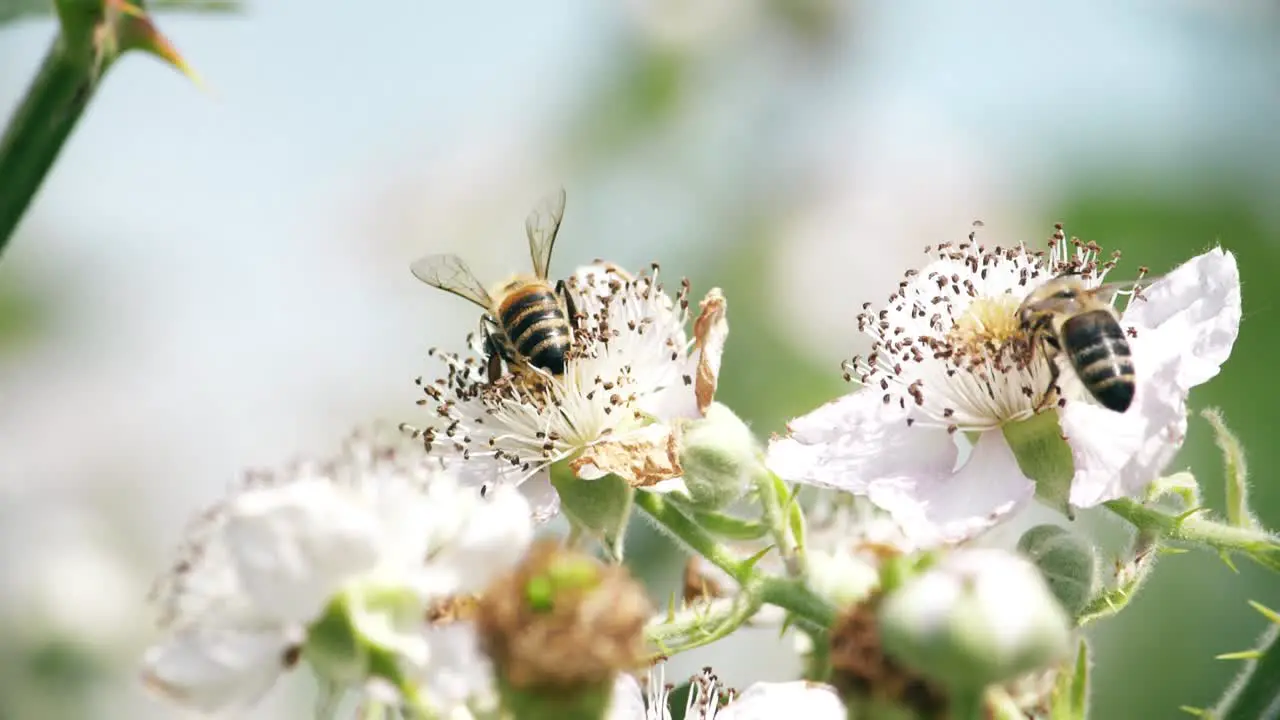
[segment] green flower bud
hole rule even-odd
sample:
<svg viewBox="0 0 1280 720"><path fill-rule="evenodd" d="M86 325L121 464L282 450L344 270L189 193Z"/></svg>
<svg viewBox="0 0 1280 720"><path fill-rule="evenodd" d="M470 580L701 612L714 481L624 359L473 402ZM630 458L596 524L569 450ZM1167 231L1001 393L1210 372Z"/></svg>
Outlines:
<svg viewBox="0 0 1280 720"><path fill-rule="evenodd" d="M1071 622L1034 565L1021 557L1001 550L960 550L943 558L938 564L887 596L880 607L879 624L884 650L892 659L957 692L970 693L1062 660L1071 650Z"/></svg>
<svg viewBox="0 0 1280 720"><path fill-rule="evenodd" d="M810 588L818 595L836 607L844 607L863 601L880 583L879 569L862 558L845 552L831 553L813 549L807 555Z"/></svg>
<svg viewBox="0 0 1280 720"><path fill-rule="evenodd" d="M719 403L712 403L707 409L704 417L684 424L680 442L679 457L685 484L691 497L696 504L705 509L719 509L741 498L753 480L760 474L766 471L762 462L759 444L748 426L727 407Z"/></svg>
<svg viewBox="0 0 1280 720"><path fill-rule="evenodd" d="M1017 549L1037 566L1052 592L1070 616L1076 617L1094 595L1097 572L1097 559L1092 546L1083 538L1057 525L1047 524L1034 527L1027 531L1018 542Z"/></svg>
<svg viewBox="0 0 1280 720"><path fill-rule="evenodd" d="M426 650L418 630L424 610L417 595L408 589L369 585L356 585L345 590L334 598L316 621L309 626L302 654L320 676L345 684L360 684L371 678L381 678L399 689L404 685L400 668L402 660L419 661Z"/></svg>

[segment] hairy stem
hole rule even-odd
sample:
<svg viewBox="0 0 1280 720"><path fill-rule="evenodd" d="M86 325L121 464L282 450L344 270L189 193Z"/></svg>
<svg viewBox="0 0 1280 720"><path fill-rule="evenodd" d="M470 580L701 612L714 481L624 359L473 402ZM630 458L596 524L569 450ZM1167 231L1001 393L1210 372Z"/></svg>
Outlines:
<svg viewBox="0 0 1280 720"><path fill-rule="evenodd" d="M1128 521L1140 530L1155 533L1166 541L1214 549L1226 553L1236 552L1244 554L1257 563L1280 573L1280 539L1271 534L1248 528L1240 528L1204 519L1195 510L1179 515L1173 515L1128 499L1120 499L1106 502L1108 509Z"/></svg>
<svg viewBox="0 0 1280 720"><path fill-rule="evenodd" d="M795 577L803 576L804 568L797 550L798 544L792 533L788 514L783 505L783 498L785 487L772 472L762 472L757 475L754 485L762 506L764 518L789 575Z"/></svg>
<svg viewBox="0 0 1280 720"><path fill-rule="evenodd" d="M756 572L752 560L740 560L728 549L677 507L659 495L644 491L636 491L635 506L647 515L665 532L727 573L739 583L744 593L757 596L760 601L780 607L788 611L799 621L812 628L829 628L834 619L836 610L806 587L801 580L777 577Z"/></svg>
<svg viewBox="0 0 1280 720"><path fill-rule="evenodd" d="M661 495L641 490L635 492L634 505L651 518L657 526L680 543L707 559L711 563L727 573L743 586L751 576L751 569L728 549L675 505L666 501Z"/></svg>
<svg viewBox="0 0 1280 720"><path fill-rule="evenodd" d="M651 661L671 656L710 644L731 634L751 619L763 604L757 592L744 592L732 598L719 599L703 604L699 604L671 614L660 622L651 623L645 630L646 638L658 648L659 652Z"/></svg>

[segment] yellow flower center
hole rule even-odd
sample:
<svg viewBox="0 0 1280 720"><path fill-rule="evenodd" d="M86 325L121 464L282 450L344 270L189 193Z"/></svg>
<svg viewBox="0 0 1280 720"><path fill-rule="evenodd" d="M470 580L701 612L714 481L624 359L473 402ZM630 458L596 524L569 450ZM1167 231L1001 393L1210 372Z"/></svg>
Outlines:
<svg viewBox="0 0 1280 720"><path fill-rule="evenodd" d="M1022 299L1010 292L994 297L981 297L972 302L961 317L957 318L948 335L948 341L956 348L991 346L1000 347L1013 340L1022 336L1017 317L1017 311Z"/></svg>

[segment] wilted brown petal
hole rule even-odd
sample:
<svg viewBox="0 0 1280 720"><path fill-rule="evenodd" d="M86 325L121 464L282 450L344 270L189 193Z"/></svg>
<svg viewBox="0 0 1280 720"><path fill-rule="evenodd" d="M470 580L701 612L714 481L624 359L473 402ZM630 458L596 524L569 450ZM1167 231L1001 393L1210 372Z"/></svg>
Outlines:
<svg viewBox="0 0 1280 720"><path fill-rule="evenodd" d="M678 427L662 425L652 425L645 432L633 434L625 439L600 443L590 447L569 463L575 475L582 476L585 469L592 476L611 473L623 478L633 487L649 487L665 480L681 477L683 473L678 457Z"/></svg>
<svg viewBox="0 0 1280 720"><path fill-rule="evenodd" d="M699 410L703 415L714 400L720 366L728 333L727 312L727 301L720 288L712 288L700 304L700 314L695 321L694 330L695 346L700 350L695 381L695 394Z"/></svg>

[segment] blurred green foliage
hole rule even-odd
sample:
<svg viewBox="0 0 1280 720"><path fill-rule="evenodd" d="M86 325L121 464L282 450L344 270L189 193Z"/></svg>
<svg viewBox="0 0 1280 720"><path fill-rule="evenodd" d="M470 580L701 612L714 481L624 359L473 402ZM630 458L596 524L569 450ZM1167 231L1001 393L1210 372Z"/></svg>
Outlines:
<svg viewBox="0 0 1280 720"><path fill-rule="evenodd" d="M0 25L22 19L54 15L54 0L0 0ZM230 12L239 10L243 4L237 0L153 0L144 5L153 10L178 10L192 12Z"/></svg>
<svg viewBox="0 0 1280 720"><path fill-rule="evenodd" d="M1095 177L1085 178L1050 220L1063 220L1069 233L1124 252L1117 278L1132 277L1141 264L1160 274L1217 243L1235 254L1241 271L1243 314L1240 336L1220 375L1192 393L1187 443L1173 468L1189 466L1201 483L1206 505L1224 513L1222 464L1209 424L1197 415L1205 406L1218 406L1243 443L1256 475L1251 491L1252 509L1266 527L1280 529L1280 488L1265 474L1280 458L1280 446L1274 443L1276 383L1269 373L1280 350L1280 337L1270 332L1280 296L1280 248L1268 229L1256 199L1266 193L1253 178L1188 166L1178 177L1202 179L1194 183L1138 173L1100 184ZM1238 669L1236 663L1212 659L1216 655L1249 647L1265 622L1246 606L1247 598L1272 603L1280 594L1280 577L1241 562L1238 576L1216 558L1197 553L1164 558L1134 603L1116 619L1103 622L1092 633L1098 646L1094 718L1177 717L1179 705L1210 706Z"/></svg>

